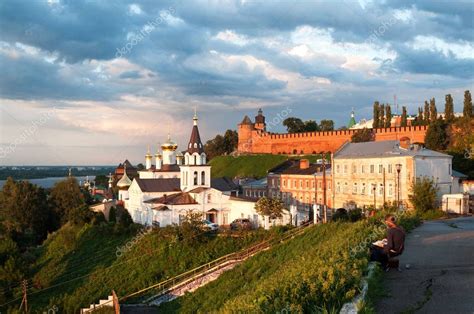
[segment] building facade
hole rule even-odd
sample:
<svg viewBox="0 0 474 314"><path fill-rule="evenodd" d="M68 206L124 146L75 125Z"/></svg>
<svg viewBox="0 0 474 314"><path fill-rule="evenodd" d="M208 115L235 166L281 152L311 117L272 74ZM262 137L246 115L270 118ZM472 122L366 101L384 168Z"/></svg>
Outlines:
<svg viewBox="0 0 474 314"><path fill-rule="evenodd" d="M378 208L382 207L384 203L398 203L404 208L410 208L409 196L411 187L416 178L427 177L432 178L438 189L439 200L443 194L450 194L452 190L452 156L426 149L419 145L412 145L407 137L399 141L370 142L360 143L348 143L334 154L332 175L334 179L333 203L335 208L345 208L371 206Z"/></svg>

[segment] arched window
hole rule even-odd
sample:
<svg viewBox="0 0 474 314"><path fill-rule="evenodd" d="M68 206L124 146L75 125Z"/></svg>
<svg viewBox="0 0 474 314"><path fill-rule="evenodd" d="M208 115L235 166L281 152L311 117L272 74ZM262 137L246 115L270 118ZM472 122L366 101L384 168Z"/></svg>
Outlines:
<svg viewBox="0 0 474 314"><path fill-rule="evenodd" d="M198 156L194 155L194 165L197 165L197 157Z"/></svg>
<svg viewBox="0 0 474 314"><path fill-rule="evenodd" d="M198 174L196 170L194 173L194 185L198 185Z"/></svg>
<svg viewBox="0 0 474 314"><path fill-rule="evenodd" d="M197 148L197 143L194 143L194 148Z"/></svg>
<svg viewBox="0 0 474 314"><path fill-rule="evenodd" d="M201 185L205 185L205 171L202 171L201 174Z"/></svg>

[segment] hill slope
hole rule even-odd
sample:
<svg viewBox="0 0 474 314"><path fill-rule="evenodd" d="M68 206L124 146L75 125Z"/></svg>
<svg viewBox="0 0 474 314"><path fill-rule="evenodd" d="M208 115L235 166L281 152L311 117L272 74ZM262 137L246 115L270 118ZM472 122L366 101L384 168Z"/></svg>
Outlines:
<svg viewBox="0 0 474 314"><path fill-rule="evenodd" d="M100 225L65 226L49 237L47 241L38 249L36 262L32 267L32 283L27 302L34 312L42 312L55 306L63 313L77 313L80 307L86 306L108 296L113 288L120 297L208 262L226 254L236 251L269 237L273 233L262 230L253 231L236 237L184 230L180 228L142 229L137 232L137 226L133 225L128 229L119 229L107 224ZM18 308L18 304L13 303L11 308Z"/></svg>
<svg viewBox="0 0 474 314"><path fill-rule="evenodd" d="M368 262L368 245L373 241L382 237L386 228L375 218L352 223L334 223L312 226L301 235L250 258L241 264L223 274L216 280L190 293L171 302L162 304L158 310L161 313L226 313L231 312L254 313L298 313L335 312L346 302L358 293L360 281ZM398 215L399 222L409 231L419 221L417 217L406 215Z"/></svg>
<svg viewBox="0 0 474 314"><path fill-rule="evenodd" d="M233 156L216 156L209 162L212 167L211 177L228 177L233 178L237 176L240 177L250 177L261 178L265 176L268 170L290 158L306 158L313 162L320 158L319 155L301 156L275 155L269 154L260 154L256 155L244 155L235 157Z"/></svg>

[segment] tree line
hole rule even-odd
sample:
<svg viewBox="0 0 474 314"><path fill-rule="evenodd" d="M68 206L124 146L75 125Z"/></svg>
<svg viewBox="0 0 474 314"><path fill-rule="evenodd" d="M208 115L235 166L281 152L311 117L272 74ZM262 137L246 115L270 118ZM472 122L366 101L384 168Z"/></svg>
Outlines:
<svg viewBox="0 0 474 314"><path fill-rule="evenodd" d="M425 101L423 106L418 107L418 115L412 120L411 124L408 123L408 114L406 106L402 106L402 113L400 117L400 126L404 127L410 125L414 126L427 125L438 120L439 117L437 108L435 98L431 98L429 101ZM387 128L391 126L392 114L390 104L381 104L377 101L375 101L373 107L373 128ZM449 123L455 121L453 98L450 93L445 96L444 115L444 120ZM473 117L473 111L471 94L469 90L464 92L463 115L465 117Z"/></svg>

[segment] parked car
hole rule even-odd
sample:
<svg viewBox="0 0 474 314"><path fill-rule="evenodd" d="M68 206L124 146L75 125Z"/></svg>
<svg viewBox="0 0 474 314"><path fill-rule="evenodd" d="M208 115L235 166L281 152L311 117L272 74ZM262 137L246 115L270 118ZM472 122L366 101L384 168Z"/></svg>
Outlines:
<svg viewBox="0 0 474 314"><path fill-rule="evenodd" d="M219 225L208 220L203 220L204 229L206 229L212 231L217 231L219 229Z"/></svg>
<svg viewBox="0 0 474 314"><path fill-rule="evenodd" d="M248 230L252 229L252 224L250 220L249 219L241 218L240 219L236 219L230 224L231 230Z"/></svg>

